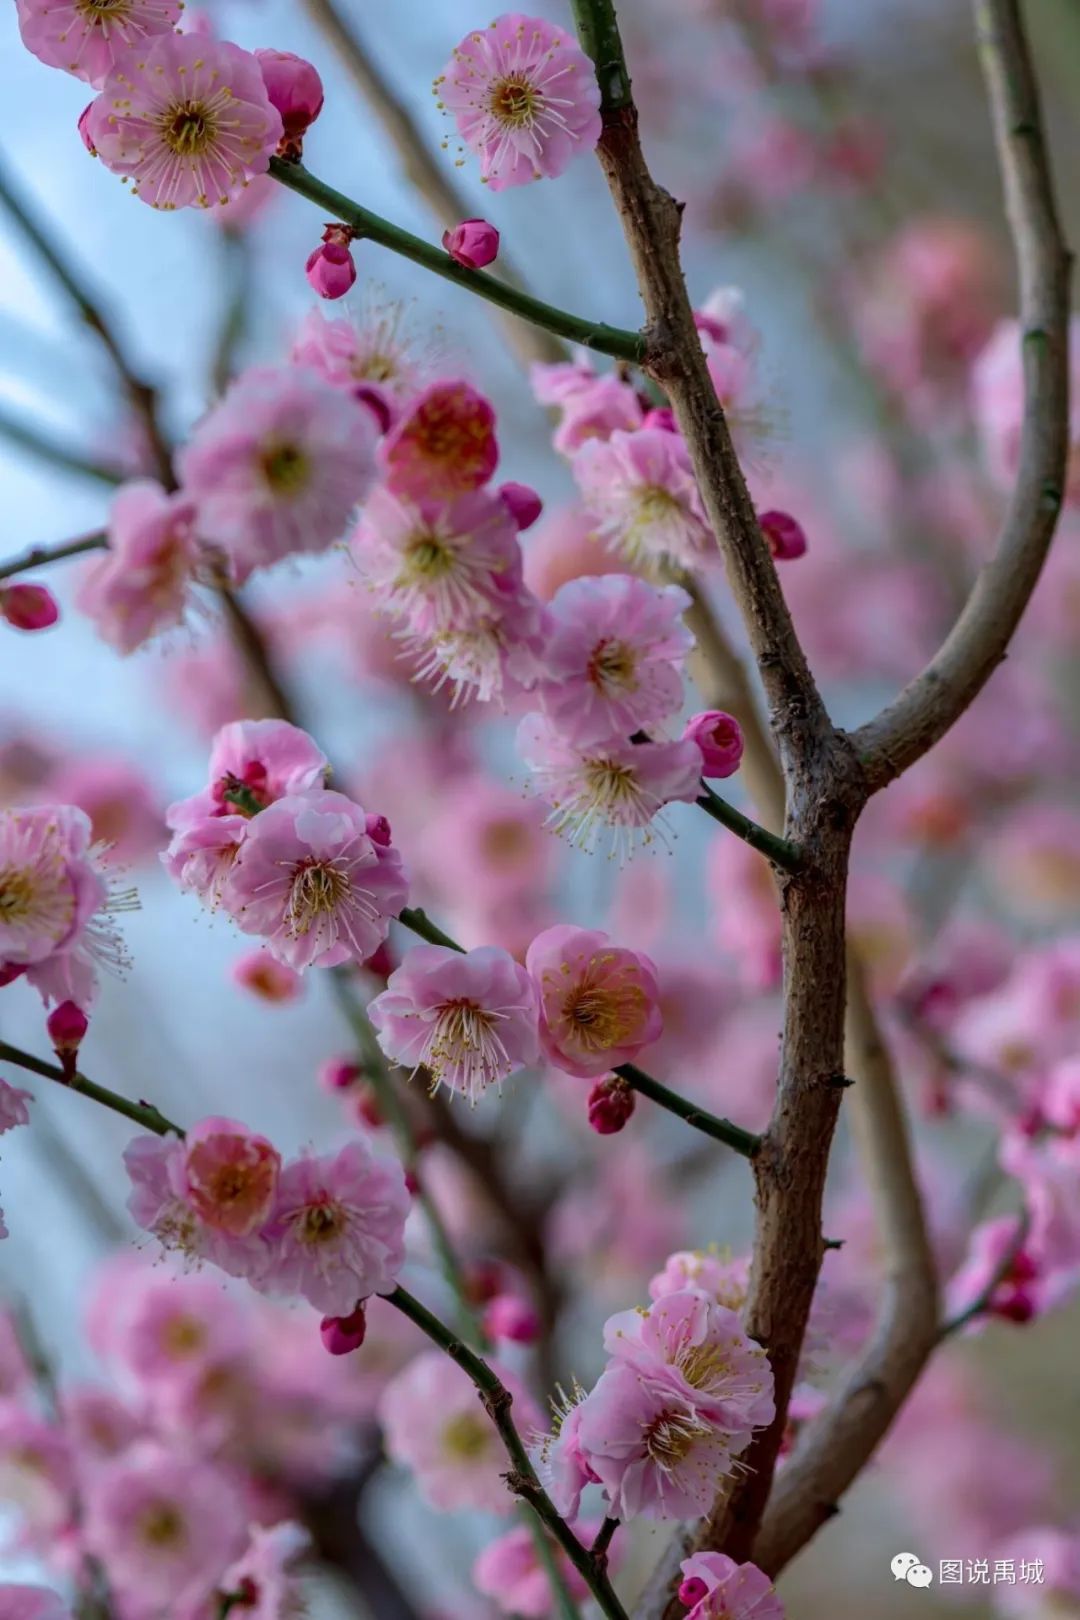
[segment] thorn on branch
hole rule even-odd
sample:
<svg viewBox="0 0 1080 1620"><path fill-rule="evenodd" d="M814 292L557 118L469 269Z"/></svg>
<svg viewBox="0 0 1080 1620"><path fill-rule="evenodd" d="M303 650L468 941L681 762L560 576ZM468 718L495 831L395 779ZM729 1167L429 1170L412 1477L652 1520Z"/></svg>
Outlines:
<svg viewBox="0 0 1080 1620"><path fill-rule="evenodd" d="M843 1090L852 1086L856 1083L854 1079L842 1073L837 1072L828 1076L827 1083L832 1088Z"/></svg>

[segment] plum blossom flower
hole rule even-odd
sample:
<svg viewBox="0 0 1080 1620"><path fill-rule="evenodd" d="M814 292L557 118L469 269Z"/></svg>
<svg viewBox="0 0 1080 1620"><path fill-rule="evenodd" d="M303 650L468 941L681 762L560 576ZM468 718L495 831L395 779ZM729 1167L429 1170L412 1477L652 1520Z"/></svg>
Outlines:
<svg viewBox="0 0 1080 1620"><path fill-rule="evenodd" d="M764 1351L748 1339L736 1314L691 1289L662 1296L647 1309L621 1312L608 1319L604 1331L604 1345L614 1363L630 1366L651 1382L670 1389L687 1404L706 1414L711 1422L743 1440L739 1445L733 1438L732 1451L742 1450L754 1428L768 1425L775 1414L772 1373Z"/></svg>
<svg viewBox="0 0 1080 1620"><path fill-rule="evenodd" d="M380 446L379 455L388 488L397 495L416 502L440 502L479 489L489 481L497 467L499 452L495 431L495 414L488 400L463 379L439 379L410 400Z"/></svg>
<svg viewBox="0 0 1080 1620"><path fill-rule="evenodd" d="M686 1620L784 1620L785 1611L768 1576L752 1563L739 1565L725 1555L713 1552L696 1553L680 1564L684 1579L679 1591L680 1600L689 1607Z"/></svg>
<svg viewBox="0 0 1080 1620"><path fill-rule="evenodd" d="M624 738L666 719L680 707L683 695L682 667L694 640L680 619L691 599L679 586L655 587L631 575L609 575L598 578L575 580L563 586L551 600L549 628L542 657L543 673L535 691L546 717L568 741L585 748L614 738Z"/></svg>
<svg viewBox="0 0 1080 1620"><path fill-rule="evenodd" d="M616 429L632 432L643 425L645 413L641 400L631 385L613 373L598 375L587 362L535 363L530 369L530 379L537 402L560 411L559 421L553 436L553 448L562 455L571 456L590 439L608 440Z"/></svg>
<svg viewBox="0 0 1080 1620"><path fill-rule="evenodd" d="M311 966L330 967L350 960L362 962L386 939L390 920L407 901L407 886L399 854L389 843L369 835L370 820L359 806L342 794L328 790L284 797L252 819L220 893L222 905L244 933L262 935L270 952L299 972Z"/></svg>
<svg viewBox="0 0 1080 1620"><path fill-rule="evenodd" d="M528 1527L517 1526L501 1535L483 1549L473 1564L472 1579L478 1591L491 1599L503 1614L520 1616L522 1620L543 1620L553 1612L553 1599L549 1575L538 1551L532 1531ZM589 1593L583 1576L576 1570L560 1547L551 1541L550 1551L571 1596L576 1602L586 1599ZM584 1546L588 1547L599 1529L599 1522L593 1521L575 1526L575 1533ZM618 1556L620 1536L616 1534L609 1549L608 1568Z"/></svg>
<svg viewBox="0 0 1080 1620"><path fill-rule="evenodd" d="M596 846L604 828L609 829L611 849L626 854L638 839L647 844L664 832L657 815L670 801L694 802L700 794L701 753L694 741L633 743L614 739L582 749L566 740L555 726L541 714L527 714L520 723L516 735L517 750L533 771L537 793L552 807L547 824L587 852Z"/></svg>
<svg viewBox="0 0 1080 1620"><path fill-rule="evenodd" d="M70 1000L85 1008L94 997L98 965L120 970L128 959L108 913L134 905L132 894L111 894L90 848L90 819L74 806L48 805L39 808L0 810L0 982L24 973L46 1002Z"/></svg>
<svg viewBox="0 0 1080 1620"><path fill-rule="evenodd" d="M100 89L109 71L129 47L140 45L158 35L173 33L183 11L183 0L17 0L17 17L24 45L43 63L66 71Z"/></svg>
<svg viewBox="0 0 1080 1620"><path fill-rule="evenodd" d="M115 1359L143 1390L156 1399L162 1390L192 1378L207 1367L237 1356L248 1348L249 1340L246 1319L219 1282L204 1276L169 1276L156 1271L136 1291L126 1308L119 1312Z"/></svg>
<svg viewBox="0 0 1080 1620"><path fill-rule="evenodd" d="M205 1259L231 1275L256 1279L266 1268L269 1253L261 1231L240 1237L204 1221L193 1206L187 1187L184 1143L172 1135L162 1137L145 1133L135 1138L124 1151L123 1159L132 1187L127 1206L137 1224L156 1238L164 1250L179 1254L188 1264L197 1265Z"/></svg>
<svg viewBox="0 0 1080 1620"><path fill-rule="evenodd" d="M184 492L196 504L200 537L221 549L234 580L241 584L255 568L269 567L292 553L322 553L342 537L353 511L374 483L377 430L370 410L316 373L294 365L281 368L252 368L243 373L202 420L177 459Z"/></svg>
<svg viewBox="0 0 1080 1620"><path fill-rule="evenodd" d="M192 1127L184 1141L184 1176L186 1197L202 1222L235 1238L251 1237L265 1222L275 1199L282 1157L268 1140L235 1120L212 1116Z"/></svg>
<svg viewBox="0 0 1080 1620"><path fill-rule="evenodd" d="M11 1130L29 1124L30 1118L27 1104L34 1100L31 1092L13 1086L5 1080L0 1079L0 1136Z"/></svg>
<svg viewBox="0 0 1080 1620"><path fill-rule="evenodd" d="M410 333L401 302L372 303L355 322L345 317L331 318L318 307L309 312L295 334L290 357L294 364L316 371L335 386L381 402L390 420L395 420L403 405L422 388L428 367L419 339Z"/></svg>
<svg viewBox="0 0 1080 1620"><path fill-rule="evenodd" d="M716 551L685 445L679 435L657 428L646 427L632 433L616 429L606 441L591 439L574 455L571 467L585 505L596 520L598 533L610 544L618 547L635 567L669 562L694 567L714 556Z"/></svg>
<svg viewBox="0 0 1080 1620"><path fill-rule="evenodd" d="M93 620L103 639L123 655L131 653L158 633L183 623L200 552L195 531L195 506L185 493L169 495L154 480L142 479L126 484L114 499L108 520L108 550L85 569L76 598L77 608Z"/></svg>
<svg viewBox="0 0 1080 1620"><path fill-rule="evenodd" d="M71 1611L54 1591L43 1587L0 1583L0 1612L6 1620L71 1620Z"/></svg>
<svg viewBox="0 0 1080 1620"><path fill-rule="evenodd" d="M300 1156L281 1172L274 1208L266 1234L270 1249L269 1269L257 1283L262 1290L302 1296L320 1312L336 1316L350 1316L359 1299L393 1290L405 1256L404 1225L411 1205L402 1168L398 1161L377 1159L362 1140L351 1141L336 1154Z"/></svg>
<svg viewBox="0 0 1080 1620"><path fill-rule="evenodd" d="M613 1362L581 1405L577 1439L585 1462L604 1488L611 1515L626 1520L639 1515L653 1519L695 1519L710 1509L722 1481L731 1471L734 1438L741 1450L749 1435L732 1436L713 1422L696 1404L685 1402L671 1389L650 1381L629 1365Z"/></svg>
<svg viewBox="0 0 1080 1620"><path fill-rule="evenodd" d="M1060 1300L1069 1289L1063 1287L1060 1275L1043 1268L1027 1249L1022 1220L1007 1214L979 1224L971 1236L968 1257L948 1285L947 1311L950 1318L966 1312L990 1291L984 1310L971 1319L970 1330L979 1332L992 1317L1020 1324L1028 1322Z"/></svg>
<svg viewBox="0 0 1080 1620"><path fill-rule="evenodd" d="M584 1389L575 1383L569 1396L560 1386L558 1402L554 1402L554 1431L540 1435L533 1446L532 1457L539 1476L560 1515L572 1523L579 1515L582 1495L586 1485L600 1482L581 1451L579 1432L582 1404L586 1397Z"/></svg>
<svg viewBox="0 0 1080 1620"><path fill-rule="evenodd" d="M300 1584L291 1567L309 1544L307 1532L299 1525L288 1520L267 1527L251 1524L249 1545L242 1557L225 1572L220 1581L220 1591L226 1594L238 1594L241 1601L234 1607L249 1620L300 1620L307 1611L300 1592Z"/></svg>
<svg viewBox="0 0 1080 1620"><path fill-rule="evenodd" d="M425 1068L435 1089L443 1084L475 1102L490 1085L498 1085L513 1073L536 1062L538 1050L536 993L528 973L503 949L489 945L465 953L435 945L420 945L410 950L368 1009L382 1048L389 1058L413 1070Z"/></svg>
<svg viewBox="0 0 1080 1620"><path fill-rule="evenodd" d="M208 1598L225 1570L243 1549L247 1519L240 1489L221 1468L201 1460L187 1460L174 1452L147 1443L99 1471L86 1505L85 1535L88 1548L101 1559L109 1573L110 1586L128 1603L154 1606L166 1592L177 1611Z"/></svg>
<svg viewBox="0 0 1080 1620"><path fill-rule="evenodd" d="M471 32L455 49L448 65L434 83L439 102L454 118L464 143L481 158L481 177L495 191L562 174L573 157L593 150L601 134L600 95L594 66L569 33L545 20L512 13L499 17L487 29Z"/></svg>
<svg viewBox="0 0 1080 1620"><path fill-rule="evenodd" d="M415 1357L386 1385L377 1408L390 1458L413 1471L420 1493L438 1511L476 1510L508 1516L515 1504L503 1477L508 1465L502 1442L468 1375L440 1351L430 1350ZM515 1424L521 1434L541 1426L540 1412L516 1379L496 1364L494 1370L512 1394Z"/></svg>
<svg viewBox="0 0 1080 1620"><path fill-rule="evenodd" d="M285 1004L295 1001L304 993L304 982L301 975L263 948L248 952L233 964L231 971L232 981L266 1003Z"/></svg>
<svg viewBox="0 0 1080 1620"><path fill-rule="evenodd" d="M229 203L256 175L265 173L282 136L282 119L269 99L257 58L233 44L192 35L180 36L170 32L155 36L146 48L126 51L108 72L100 94L86 113L84 134L106 167L133 183L133 194L159 210Z"/></svg>
<svg viewBox="0 0 1080 1620"><path fill-rule="evenodd" d="M70 1443L59 1427L13 1402L6 1402L0 1409L0 1500L17 1505L25 1528L34 1539L51 1540L71 1524L73 1473Z"/></svg>
<svg viewBox="0 0 1080 1620"><path fill-rule="evenodd" d="M663 1269L650 1280L648 1291L651 1299L657 1301L670 1294L683 1292L689 1289L698 1291L728 1310L740 1313L746 1302L749 1283L749 1257L725 1257L715 1252L681 1250L669 1256Z"/></svg>
<svg viewBox="0 0 1080 1620"><path fill-rule="evenodd" d="M607 934L559 924L540 933L529 946L525 964L536 986L540 1003L540 1045L548 1061L565 1072L583 1078L595 1077L633 1059L642 1049L660 1037L662 1026L655 969L648 956L612 945Z"/></svg>

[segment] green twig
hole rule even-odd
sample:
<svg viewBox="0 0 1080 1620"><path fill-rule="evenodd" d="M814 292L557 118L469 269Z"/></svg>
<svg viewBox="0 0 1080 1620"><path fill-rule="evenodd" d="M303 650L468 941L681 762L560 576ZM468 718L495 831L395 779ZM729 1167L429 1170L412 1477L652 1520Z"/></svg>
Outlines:
<svg viewBox="0 0 1080 1620"><path fill-rule="evenodd" d="M742 813L703 783L702 792L696 802L707 814L733 832L774 864L788 871L797 871L801 863L801 852L795 844L772 833Z"/></svg>
<svg viewBox="0 0 1080 1620"><path fill-rule="evenodd" d="M54 546L38 546L30 548L7 562L0 564L0 580L63 560L107 547L107 535L101 530L85 536Z"/></svg>
<svg viewBox="0 0 1080 1620"><path fill-rule="evenodd" d="M530 1507L523 1504L521 1511L523 1521L531 1534L539 1561L542 1565L548 1581L556 1612L561 1616L561 1620L580 1620L580 1615L558 1562L555 1548L542 1521Z"/></svg>
<svg viewBox="0 0 1080 1620"><path fill-rule="evenodd" d="M507 1478L508 1488L530 1506L582 1576L592 1596L608 1620L628 1620L605 1572L596 1567L588 1550L579 1541L556 1510L539 1479L511 1416L512 1396L488 1364L410 1294L398 1286L387 1300L417 1325L425 1335L467 1373L476 1388L501 1437L512 1466Z"/></svg>
<svg viewBox="0 0 1080 1620"><path fill-rule="evenodd" d="M570 0L577 30L583 48L594 62L601 98L601 110L607 115L628 111L633 107L631 85L615 11L609 0Z"/></svg>
<svg viewBox="0 0 1080 1620"><path fill-rule="evenodd" d="M152 1105L143 1101L136 1103L93 1082L79 1072L68 1078L60 1067L26 1053L0 1039L0 1059L16 1065L34 1074L59 1083L66 1088L97 1102L157 1135L174 1134L182 1138L185 1132Z"/></svg>
<svg viewBox="0 0 1080 1620"><path fill-rule="evenodd" d="M346 223L359 237L367 238L475 294L568 341L636 364L644 358L646 343L641 334L590 321L543 302L485 272L469 270L455 262L444 250L415 236L370 211L315 177L302 164L271 158L270 172L278 181L320 207L324 213Z"/></svg>

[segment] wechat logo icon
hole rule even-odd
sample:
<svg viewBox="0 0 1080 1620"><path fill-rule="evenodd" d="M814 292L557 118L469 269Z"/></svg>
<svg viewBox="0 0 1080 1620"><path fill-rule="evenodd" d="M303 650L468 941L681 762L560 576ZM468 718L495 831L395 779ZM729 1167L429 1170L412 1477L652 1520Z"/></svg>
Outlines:
<svg viewBox="0 0 1080 1620"><path fill-rule="evenodd" d="M917 1588L925 1588L931 1585L934 1577L930 1568L921 1562L917 1555L910 1552L901 1552L892 1558L890 1567L895 1581L905 1581L910 1585Z"/></svg>

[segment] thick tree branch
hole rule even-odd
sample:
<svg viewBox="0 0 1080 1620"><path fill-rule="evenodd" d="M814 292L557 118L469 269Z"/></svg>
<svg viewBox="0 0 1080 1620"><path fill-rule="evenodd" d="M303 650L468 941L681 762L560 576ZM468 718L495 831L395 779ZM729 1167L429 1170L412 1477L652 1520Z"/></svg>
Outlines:
<svg viewBox="0 0 1080 1620"><path fill-rule="evenodd" d="M853 735L872 790L885 786L937 742L968 707L1002 659L1038 579L1058 519L1066 478L1069 430L1069 257L1058 221L1037 86L1017 0L974 0L974 17L1019 274L1024 384L1024 407L1017 479L994 554L981 572L957 622L937 654L888 709Z"/></svg>
<svg viewBox="0 0 1080 1620"><path fill-rule="evenodd" d="M371 55L351 18L347 20L334 0L303 0L306 11L329 41L400 158L404 176L442 226L451 227L474 214L469 198L457 187L436 154L431 151L408 108L394 90ZM504 322L504 331L523 363L559 361L568 358L564 344L552 334L510 315ZM499 260L500 278L512 287L527 290L504 246L500 246Z"/></svg>

